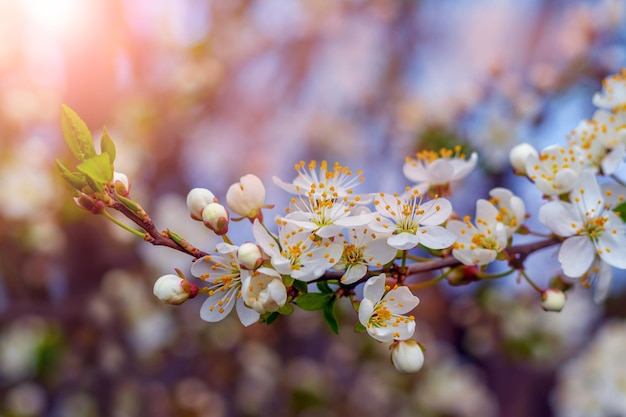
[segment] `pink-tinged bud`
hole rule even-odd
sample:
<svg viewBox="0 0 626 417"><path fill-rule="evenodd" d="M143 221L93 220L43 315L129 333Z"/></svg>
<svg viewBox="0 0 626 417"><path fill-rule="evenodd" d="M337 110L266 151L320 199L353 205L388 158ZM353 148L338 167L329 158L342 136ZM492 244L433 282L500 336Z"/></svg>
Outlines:
<svg viewBox="0 0 626 417"><path fill-rule="evenodd" d="M187 196L186 203L191 216L195 220L202 221L202 213L205 208L211 203L216 203L218 200L210 190L203 188L195 188L190 190Z"/></svg>
<svg viewBox="0 0 626 417"><path fill-rule="evenodd" d="M240 245L237 253L237 257L240 263L241 268L248 270L255 270L262 266L264 262L263 255L261 250L259 246L251 242L247 242Z"/></svg>
<svg viewBox="0 0 626 417"><path fill-rule="evenodd" d="M566 296L564 292L558 289L547 289L542 292L541 297L541 304L542 308L546 311L551 311L558 312L562 310L565 304Z"/></svg>
<svg viewBox="0 0 626 417"><path fill-rule="evenodd" d="M218 203L209 203L202 212L202 219L205 225L212 230L218 235L223 235L228 232L229 220L229 216L227 211L225 207Z"/></svg>
<svg viewBox="0 0 626 417"><path fill-rule="evenodd" d="M195 284L191 283L177 275L171 274L161 276L154 284L153 293L158 299L167 304L179 305L188 299L196 296L199 290Z"/></svg>
<svg viewBox="0 0 626 417"><path fill-rule="evenodd" d="M531 145L527 143L522 143L512 148L509 154L509 159L512 166L515 174L520 175L527 175L526 168L526 161L531 154L537 156L538 154L537 150Z"/></svg>
<svg viewBox="0 0 626 417"><path fill-rule="evenodd" d="M125 174L118 172L114 172L113 180L112 183L114 186L116 193L124 197L128 197L130 193L130 183L128 178Z"/></svg>
<svg viewBox="0 0 626 417"><path fill-rule="evenodd" d="M391 345L391 360L394 366L399 372L408 373L413 373L418 371L422 368L424 361L424 355L422 347L415 341L408 339L410 340L396 341Z"/></svg>
<svg viewBox="0 0 626 417"><path fill-rule="evenodd" d="M80 207L84 209L89 211L94 214L100 214L104 210L105 206L103 202L99 200L95 200L82 192L79 197L74 197L74 202Z"/></svg>
<svg viewBox="0 0 626 417"><path fill-rule="evenodd" d="M240 182L231 185L227 191L226 198L227 203L233 212L245 218L252 220L261 216L261 210L264 206L265 194L265 189L263 183L257 176L250 174L240 177Z"/></svg>

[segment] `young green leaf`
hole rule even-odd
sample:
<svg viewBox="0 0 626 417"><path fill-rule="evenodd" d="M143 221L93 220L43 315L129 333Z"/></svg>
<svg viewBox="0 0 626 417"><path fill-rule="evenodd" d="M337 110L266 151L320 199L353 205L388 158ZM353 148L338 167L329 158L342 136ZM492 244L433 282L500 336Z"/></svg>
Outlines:
<svg viewBox="0 0 626 417"><path fill-rule="evenodd" d="M362 324L359 322L357 322L354 327L354 331L358 333L362 333L362 332L366 331L366 327Z"/></svg>
<svg viewBox="0 0 626 417"><path fill-rule="evenodd" d="M328 281L320 281L316 284L319 290L324 293L334 293L334 290L330 288L330 287L327 282Z"/></svg>
<svg viewBox="0 0 626 417"><path fill-rule="evenodd" d="M92 157L83 161L82 163L77 166L78 170L89 177L95 182L102 184L107 184L111 182L113 178L113 171L108 153L103 153Z"/></svg>
<svg viewBox="0 0 626 417"><path fill-rule="evenodd" d="M329 302L324 306L323 311L323 315L324 319L329 327L335 334L339 334L339 327L335 311L335 305L336 299L333 295Z"/></svg>
<svg viewBox="0 0 626 417"><path fill-rule="evenodd" d="M299 280L294 280L293 283L293 287L296 289L301 293L306 293L308 292L308 288L307 283L304 282Z"/></svg>
<svg viewBox="0 0 626 417"><path fill-rule="evenodd" d="M289 315L293 313L293 306L291 303L287 303L281 307L277 310L277 312L283 315Z"/></svg>
<svg viewBox="0 0 626 417"><path fill-rule="evenodd" d="M330 300L334 298L334 294L324 293L306 293L298 296L294 303L299 307L304 310L309 311L315 311L323 309L330 301Z"/></svg>
<svg viewBox="0 0 626 417"><path fill-rule="evenodd" d="M62 105L61 125L64 138L68 146L76 158L80 161L84 161L95 156L96 154L92 136L87 126L81 118L71 109L67 105Z"/></svg>
<svg viewBox="0 0 626 417"><path fill-rule="evenodd" d="M116 156L116 148L114 143L112 139L109 135L106 128L104 126L100 144L101 149L101 153L105 153L109 154L111 164L113 164L115 160Z"/></svg>

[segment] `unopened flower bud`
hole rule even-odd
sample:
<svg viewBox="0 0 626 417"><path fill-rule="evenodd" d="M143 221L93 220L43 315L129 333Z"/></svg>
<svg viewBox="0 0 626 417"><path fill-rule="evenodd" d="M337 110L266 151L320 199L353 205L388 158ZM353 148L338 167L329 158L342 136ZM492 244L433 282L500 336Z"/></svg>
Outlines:
<svg viewBox="0 0 626 417"><path fill-rule="evenodd" d="M103 211L105 206L103 202L99 200L95 200L82 192L79 196L74 198L74 202L80 207L84 209L89 211L94 214L99 214Z"/></svg>
<svg viewBox="0 0 626 417"><path fill-rule="evenodd" d="M241 216L252 220L261 216L261 209L264 205L265 195L265 188L261 180L256 176L251 173L240 178L240 182L234 184L229 187L226 196L226 200L228 205L232 211Z"/></svg>
<svg viewBox="0 0 626 417"><path fill-rule="evenodd" d="M223 235L228 232L229 220L229 216L227 211L225 207L218 203L209 203L202 212L202 219L205 225L212 230L218 235Z"/></svg>
<svg viewBox="0 0 626 417"><path fill-rule="evenodd" d="M407 373L411 373L419 371L422 367L424 362L424 355L421 346L414 340L410 340L394 341L391 347L391 360L395 368L400 372Z"/></svg>
<svg viewBox="0 0 626 417"><path fill-rule="evenodd" d="M522 143L512 148L509 154L509 159L512 166L515 174L520 175L527 175L526 166L526 162L527 158L531 155L538 155L537 150L531 145L527 143Z"/></svg>
<svg viewBox="0 0 626 417"><path fill-rule="evenodd" d="M242 291L244 302L251 308L261 314L268 312L272 312L276 311L286 303L287 297L286 288L280 276L276 271L266 268L261 268L262 272L257 271L250 277Z"/></svg>
<svg viewBox="0 0 626 417"><path fill-rule="evenodd" d="M542 308L546 311L551 311L558 312L562 310L565 304L566 298L565 293L558 289L554 289L550 288L543 291L541 295L541 304Z"/></svg>
<svg viewBox="0 0 626 417"><path fill-rule="evenodd" d="M249 270L256 270L262 265L264 261L262 252L259 246L251 242L247 242L240 245L237 253L237 257L240 263L241 268Z"/></svg>
<svg viewBox="0 0 626 417"><path fill-rule="evenodd" d="M118 172L114 172L113 180L112 183L114 187L117 194L124 197L128 197L130 193L130 183L128 178L125 174Z"/></svg>
<svg viewBox="0 0 626 417"><path fill-rule="evenodd" d="M211 203L216 203L218 200L210 190L203 188L194 188L187 193L186 203L191 216L195 220L202 221L202 213L205 208Z"/></svg>
<svg viewBox="0 0 626 417"><path fill-rule="evenodd" d="M181 304L188 299L196 296L199 290L197 286L178 276L173 274L162 275L154 284L153 292L156 297L163 302L169 304L177 305Z"/></svg>

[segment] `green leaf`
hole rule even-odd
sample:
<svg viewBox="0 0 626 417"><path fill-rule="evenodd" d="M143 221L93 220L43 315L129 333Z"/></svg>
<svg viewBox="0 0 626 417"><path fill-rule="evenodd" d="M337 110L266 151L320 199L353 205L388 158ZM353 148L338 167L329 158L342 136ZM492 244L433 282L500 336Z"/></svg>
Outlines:
<svg viewBox="0 0 626 417"><path fill-rule="evenodd" d="M63 179L64 179L71 189L75 190L79 193L83 192L84 188L88 186L85 175L78 172L69 172L67 173L62 173L61 175Z"/></svg>
<svg viewBox="0 0 626 417"><path fill-rule="evenodd" d="M626 221L626 201L618 205L613 208L613 210L625 223Z"/></svg>
<svg viewBox="0 0 626 417"><path fill-rule="evenodd" d="M83 161L82 163L77 166L77 169L97 183L103 184L107 184L111 182L113 178L113 171L108 153L103 153L92 157Z"/></svg>
<svg viewBox="0 0 626 417"><path fill-rule="evenodd" d="M80 161L84 161L96 156L96 153L92 136L87 126L81 118L71 109L67 105L62 105L61 125L64 138L68 146L76 158Z"/></svg>
<svg viewBox="0 0 626 417"><path fill-rule="evenodd" d="M322 293L306 293L298 296L294 303L299 307L304 310L309 311L313 311L322 310L329 303L331 299L334 299L334 294Z"/></svg>
<svg viewBox="0 0 626 417"><path fill-rule="evenodd" d="M358 321L354 327L354 331L358 333L362 333L362 332L366 331L366 327L362 324L359 322Z"/></svg>
<svg viewBox="0 0 626 417"><path fill-rule="evenodd" d="M109 154L111 164L113 164L115 160L116 156L116 148L114 143L112 139L109 135L106 128L104 126L100 144L101 149L101 153L105 153Z"/></svg>
<svg viewBox="0 0 626 417"><path fill-rule="evenodd" d="M335 305L336 299L333 295L330 302L325 305L323 309L323 316L328 326L335 334L339 334L339 327L335 312Z"/></svg>
<svg viewBox="0 0 626 417"><path fill-rule="evenodd" d="M331 289L327 281L320 281L316 283L316 284L319 290L323 293L334 293L334 290Z"/></svg>
<svg viewBox="0 0 626 417"><path fill-rule="evenodd" d="M293 287L297 289L300 293L306 293L308 292L308 288L307 283L304 282L299 280L294 280L293 283Z"/></svg>

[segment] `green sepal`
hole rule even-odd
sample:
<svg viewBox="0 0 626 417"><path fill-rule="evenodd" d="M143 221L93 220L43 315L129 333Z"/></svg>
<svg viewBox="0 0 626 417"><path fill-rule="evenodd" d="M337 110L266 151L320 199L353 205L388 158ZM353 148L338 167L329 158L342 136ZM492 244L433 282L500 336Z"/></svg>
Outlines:
<svg viewBox="0 0 626 417"><path fill-rule="evenodd" d="M505 260L507 259L507 255L503 252L498 252L500 253L497 253L496 259L499 260Z"/></svg>
<svg viewBox="0 0 626 417"><path fill-rule="evenodd" d="M78 170L89 177L95 182L102 184L107 184L111 182L113 178L113 170L111 164L110 158L108 153L103 153L92 157L83 161L82 163L77 166Z"/></svg>
<svg viewBox="0 0 626 417"><path fill-rule="evenodd" d="M139 204L134 202L134 201L120 195L117 195L117 197L122 204L129 209L135 213L139 212L142 208ZM168 228L168 233L174 233L170 231L169 230ZM176 235L178 238L182 240L182 238L181 238ZM171 238L176 241L174 237Z"/></svg>
<svg viewBox="0 0 626 417"><path fill-rule="evenodd" d="M334 290L330 288L330 287L327 281L320 281L316 283L318 289L323 293L334 293Z"/></svg>
<svg viewBox="0 0 626 417"><path fill-rule="evenodd" d="M67 105L62 105L61 124L63 135L66 142L71 151L79 161L84 161L96 156L96 153L92 136L87 126L81 118L71 109Z"/></svg>
<svg viewBox="0 0 626 417"><path fill-rule="evenodd" d="M337 318L335 312L335 306L336 298L332 294L330 301L324 306L323 311L323 315L324 319L328 326L335 334L339 334L339 327Z"/></svg>
<svg viewBox="0 0 626 417"><path fill-rule="evenodd" d="M290 315L293 313L294 309L292 304L291 303L287 303L281 307L277 310L278 313L284 315Z"/></svg>
<svg viewBox="0 0 626 417"><path fill-rule="evenodd" d="M354 331L357 333L361 333L365 331L366 331L366 327L362 324L359 322L357 322L354 327Z"/></svg>
<svg viewBox="0 0 626 417"><path fill-rule="evenodd" d="M283 275L282 278L283 278L283 282L286 287L289 287L293 285L294 284L294 280L291 276L287 275Z"/></svg>
<svg viewBox="0 0 626 417"><path fill-rule="evenodd" d="M260 322L264 323L269 325L270 324L278 318L279 314L278 312L270 312L272 313L267 313L261 314L260 318Z"/></svg>
<svg viewBox="0 0 626 417"><path fill-rule="evenodd" d="M178 245L182 247L184 247L184 245L187 245L187 242L181 237L169 229L167 229L167 235ZM131 200L126 199L130 202L134 204L135 203L131 201L133 200ZM135 212L136 210L130 209Z"/></svg>
<svg viewBox="0 0 626 417"><path fill-rule="evenodd" d="M107 153L110 159L110 163L113 164L115 160L116 156L116 147L112 139L109 135L107 131L106 127L104 127L100 143L101 153Z"/></svg>
<svg viewBox="0 0 626 417"><path fill-rule="evenodd" d="M622 220L622 221L626 222L626 201L625 201L614 207L613 210Z"/></svg>
<svg viewBox="0 0 626 417"><path fill-rule="evenodd" d="M306 293L298 296L294 302L297 306L304 310L309 311L315 311L324 309L327 304L334 298L334 294L324 293Z"/></svg>
<svg viewBox="0 0 626 417"><path fill-rule="evenodd" d="M294 279L293 283L293 287L303 294L308 293L308 288L307 283L303 282L304 281L296 280Z"/></svg>

